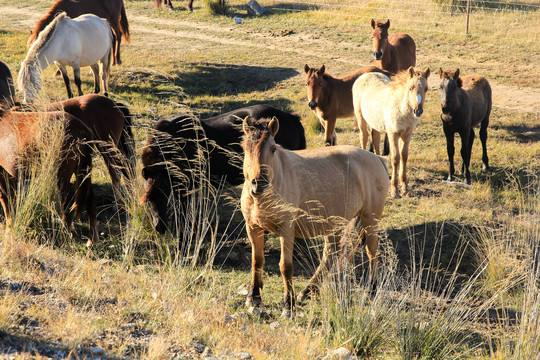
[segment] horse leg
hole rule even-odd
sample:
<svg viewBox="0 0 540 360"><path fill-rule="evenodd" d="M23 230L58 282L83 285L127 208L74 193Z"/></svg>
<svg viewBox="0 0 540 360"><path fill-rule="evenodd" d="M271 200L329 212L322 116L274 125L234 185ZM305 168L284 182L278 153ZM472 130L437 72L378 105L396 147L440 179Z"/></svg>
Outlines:
<svg viewBox="0 0 540 360"><path fill-rule="evenodd" d="M462 171L462 175L464 175L466 183L470 185L470 173L469 169L470 161L470 150L469 146L470 136L472 129L463 129L459 131L462 142L461 151L461 155L463 162Z"/></svg>
<svg viewBox="0 0 540 360"><path fill-rule="evenodd" d="M113 48L112 65L121 65L122 63L120 56L120 49L122 34L119 24L118 19L116 19L116 20L113 24L112 29L115 35L114 43L113 44Z"/></svg>
<svg viewBox="0 0 540 360"><path fill-rule="evenodd" d="M80 68L79 64L74 64L73 69L75 83L78 89L78 96L82 96L83 95L82 88L82 83L80 75Z"/></svg>
<svg viewBox="0 0 540 360"><path fill-rule="evenodd" d="M339 255L339 245L340 241L338 237L333 235L325 237L324 247L322 256L321 261L305 288L301 292L298 297L299 302L305 301L310 295L310 293L313 293L317 291L317 288L316 284L320 282L321 278L322 272L329 269L330 265L331 259L334 264L338 263L337 258L338 253Z"/></svg>
<svg viewBox="0 0 540 360"><path fill-rule="evenodd" d="M445 134L447 146L447 153L449 164L449 174L447 180L448 181L453 181L453 177L455 172L454 161L454 155L455 151L454 142L454 130L443 122L443 129Z"/></svg>
<svg viewBox="0 0 540 360"><path fill-rule="evenodd" d="M403 194L406 194L408 192L407 177L407 171L408 151L411 138L412 134L412 130L409 131L401 138L400 155L401 164L400 169L400 178L401 186L403 190Z"/></svg>
<svg viewBox="0 0 540 360"><path fill-rule="evenodd" d="M333 119L329 119L326 121L325 134L325 146L333 146L337 145L337 136L335 132L336 120L336 118L331 118Z"/></svg>
<svg viewBox="0 0 540 360"><path fill-rule="evenodd" d="M395 198L399 198L398 183L398 170L400 165L399 144L399 137L397 134L388 132L387 135L389 138L391 156L392 168L391 191L391 195Z"/></svg>
<svg viewBox="0 0 540 360"><path fill-rule="evenodd" d="M289 318L294 315L295 309L295 297L292 279L293 271L293 264L292 262L294 242L294 234L288 229L287 233L281 236L280 235L281 249L280 261L279 265L284 284L284 303L282 311L282 317Z"/></svg>
<svg viewBox="0 0 540 360"><path fill-rule="evenodd" d="M6 224L9 225L12 223L12 219L13 215L11 200L15 194L15 187L14 180L4 169L0 168L0 202L3 208L6 221Z"/></svg>
<svg viewBox="0 0 540 360"><path fill-rule="evenodd" d="M61 72L65 85L67 92L68 98L73 98L73 94L71 89L70 82L68 75L67 70L64 66L57 65L60 72Z"/></svg>
<svg viewBox="0 0 540 360"><path fill-rule="evenodd" d="M100 83L99 70L99 66L96 62L96 64L91 65L91 69L94 76L94 94L99 94L100 90Z"/></svg>
<svg viewBox="0 0 540 360"><path fill-rule="evenodd" d="M487 119L482 122L479 134L482 145L482 152L483 150L482 159L483 165L482 169L485 171L489 171L490 167L489 166L489 161L487 153L487 128L488 120L490 119Z"/></svg>
<svg viewBox="0 0 540 360"><path fill-rule="evenodd" d="M360 130L360 137L362 149L367 149L367 146L369 138L369 134L368 125L366 121L364 119L361 114L361 112L356 112L357 123Z"/></svg>
<svg viewBox="0 0 540 360"><path fill-rule="evenodd" d="M100 69L101 80L103 89L103 95L108 97L108 85L110 72L111 56L110 51L109 54L104 56L101 60Z"/></svg>
<svg viewBox="0 0 540 360"><path fill-rule="evenodd" d="M246 301L246 306L252 306L259 307L262 303L262 298L260 292L263 286L262 273L265 261L264 256L264 232L261 228L254 225L252 226L246 223L246 230L252 246L252 273L251 288Z"/></svg>
<svg viewBox="0 0 540 360"><path fill-rule="evenodd" d="M382 213L382 205L380 209L374 209L361 215L361 226L362 230L365 235L366 243L365 248L368 256L370 269L368 283L370 287L370 291L374 292L376 289L378 274L378 249L379 245L377 229L378 220L374 217L376 216L380 217Z"/></svg>
<svg viewBox="0 0 540 360"><path fill-rule="evenodd" d="M188 10L189 12L193 12L193 8L192 3L193 5L193 0L189 0L188 3Z"/></svg>
<svg viewBox="0 0 540 360"><path fill-rule="evenodd" d="M73 173L75 172L76 164L75 160L66 157L59 168L57 184L59 189L60 195L62 199L61 204L62 217L63 223L68 233L71 233L71 228L73 216L74 208L72 205L74 200L74 194L70 190L70 179Z"/></svg>
<svg viewBox="0 0 540 360"><path fill-rule="evenodd" d="M381 133L376 130L372 129L371 131L372 143L374 150L374 151L376 155L380 155L380 143Z"/></svg>

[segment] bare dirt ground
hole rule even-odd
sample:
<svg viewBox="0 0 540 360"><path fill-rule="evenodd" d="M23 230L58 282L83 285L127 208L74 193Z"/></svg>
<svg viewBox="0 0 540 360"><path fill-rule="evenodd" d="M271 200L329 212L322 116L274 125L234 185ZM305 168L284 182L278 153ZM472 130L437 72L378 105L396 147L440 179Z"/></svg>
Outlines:
<svg viewBox="0 0 540 360"><path fill-rule="evenodd" d="M212 25L174 19L158 19L150 16L130 14L129 19L132 34L137 34L133 42L134 47L151 47L166 43L174 47L186 46L187 47L216 44L258 49L271 52L277 50L283 53L290 53L291 57L309 59L324 58L319 49L334 45L316 35L291 33L285 35L278 33L242 32L233 26L227 27L218 24ZM519 87L502 84L491 81L494 107L510 110L516 110L540 114L540 90L537 88ZM4 16L9 16L11 26L18 29L32 29L42 13L31 8L20 8L0 4L0 13ZM358 64L358 59L345 56L331 59L346 65ZM339 47L346 48L357 48L362 51L367 50L367 46L360 45L353 43L342 42ZM523 64L521 69L513 69L514 72L531 73L531 64ZM429 63L430 58L429 54L422 54L425 63Z"/></svg>

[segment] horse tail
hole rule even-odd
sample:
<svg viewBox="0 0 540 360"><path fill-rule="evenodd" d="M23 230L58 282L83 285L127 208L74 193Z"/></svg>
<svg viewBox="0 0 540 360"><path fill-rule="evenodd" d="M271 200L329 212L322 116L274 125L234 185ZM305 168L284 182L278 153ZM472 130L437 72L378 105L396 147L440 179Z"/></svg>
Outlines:
<svg viewBox="0 0 540 360"><path fill-rule="evenodd" d="M120 25L122 33L122 35L124 39L127 43L130 43L129 25L123 1L122 2L120 17Z"/></svg>
<svg viewBox="0 0 540 360"><path fill-rule="evenodd" d="M126 178L133 178L135 171L136 162L134 144L134 138L132 130L133 123L131 115L128 108L123 103L116 102L118 109L121 110L124 116L124 127L121 135L119 140L118 147L120 151L125 158L128 166L123 167L122 170L123 173Z"/></svg>

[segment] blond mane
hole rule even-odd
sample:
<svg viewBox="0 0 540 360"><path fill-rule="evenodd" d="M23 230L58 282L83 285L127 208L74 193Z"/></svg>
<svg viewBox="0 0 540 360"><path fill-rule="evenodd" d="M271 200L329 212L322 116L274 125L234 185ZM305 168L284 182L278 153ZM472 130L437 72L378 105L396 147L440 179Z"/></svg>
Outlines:
<svg viewBox="0 0 540 360"><path fill-rule="evenodd" d="M37 55L42 48L46 46L53 37L57 29L57 25L62 19L68 18L66 12L61 12L54 18L52 22L45 27L39 34L35 42L31 46L25 59L23 62L24 63L31 61L37 57Z"/></svg>

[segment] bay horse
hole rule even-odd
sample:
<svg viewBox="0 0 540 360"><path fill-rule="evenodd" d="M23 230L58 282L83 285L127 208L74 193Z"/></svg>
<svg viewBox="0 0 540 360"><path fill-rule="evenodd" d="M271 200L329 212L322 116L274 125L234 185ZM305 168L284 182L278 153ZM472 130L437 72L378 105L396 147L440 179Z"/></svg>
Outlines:
<svg viewBox="0 0 540 360"><path fill-rule="evenodd" d="M257 118L275 116L282 121L282 130L277 136L277 141L285 147L293 149L305 149L306 145L304 130L298 116L267 105L254 105L209 118L200 120L187 115L182 115L172 119L158 121L150 132L141 156L143 167L142 174L145 181L145 187L141 202L148 204L154 229L160 233L165 233L172 221L166 204L173 195L182 206L186 194L195 186L194 181L200 177L200 161L207 161L208 165L204 174L214 186L220 185L224 177L229 185L235 186L244 182L241 168L243 155L240 143L242 138L241 119L247 115ZM171 230L173 233L177 224L173 222Z"/></svg>
<svg viewBox="0 0 540 360"><path fill-rule="evenodd" d="M244 155L243 171L245 179L241 197L241 208L246 224L246 230L252 246L252 277L250 291L246 301L247 306L260 306L262 301L261 292L263 285L262 279L264 260L264 231L270 231L280 236L281 246L280 269L284 284L284 303L282 316L289 317L295 313L295 298L292 280L293 268L293 252L295 237L308 238L323 236L325 241L321 262L306 287L299 295L299 301L303 301L313 291L324 269L329 269L330 258L340 252L339 235L349 222L361 237L365 236L366 249L370 264L370 284L377 279L377 260L378 243L377 226L382 214L389 187L389 181L386 160L372 153L353 146L338 146L296 151L289 151L275 143L275 137L281 124L277 118L256 121L247 116L243 122L244 138L242 144Z"/></svg>
<svg viewBox="0 0 540 360"><path fill-rule="evenodd" d="M379 150L380 133L385 133L389 140L392 165L392 176L391 189L393 197L399 197L398 186L398 170L403 193L408 192L406 169L409 145L413 131L417 125L423 110L428 85L427 80L430 73L429 67L424 71L411 67L394 76L392 80L383 74L373 73L364 74L356 80L353 86L353 102L359 129L362 146L365 150L370 134L377 155Z"/></svg>
<svg viewBox="0 0 540 360"><path fill-rule="evenodd" d="M77 118L86 126L91 129L95 139L93 144L103 156L109 172L113 185L119 184L120 179L117 172L121 171L127 179L133 178L135 169L135 159L134 140L132 130L132 117L126 106L111 99L97 94L88 94L82 96L44 105L35 105L29 106L16 102L11 111L29 111L46 112L63 111Z"/></svg>
<svg viewBox="0 0 540 360"><path fill-rule="evenodd" d="M123 0L56 0L48 12L40 19L31 33L26 46L29 48L37 38L40 32L61 12L66 12L67 16L74 18L84 14L93 14L99 17L107 20L114 33L113 58L113 65L119 65L122 63L120 53L120 48L122 36L127 43L130 43L129 25L124 5Z"/></svg>
<svg viewBox="0 0 540 360"><path fill-rule="evenodd" d="M374 66L366 66L347 75L340 78L336 78L326 72L325 64L318 68L310 68L306 63L304 69L306 76L305 83L307 90L308 107L315 113L325 130L325 145L332 146L337 144L337 137L335 132L336 120L340 118L354 117L354 109L352 99L352 87L357 78L366 73L371 72L377 72L384 73L390 77L390 74Z"/></svg>
<svg viewBox="0 0 540 360"><path fill-rule="evenodd" d="M53 112L21 112L0 110L0 165L0 199L7 222L11 222L14 216L13 197L17 188L17 179L24 174L28 159L28 153L39 140L39 134L44 127L50 126L55 121L63 122L63 133L57 135L62 137L62 141L57 178L57 183L61 199L61 206L64 223L69 232L71 226L73 214L78 215L86 208L89 219L90 234L88 244L98 241L97 218L96 203L91 183L92 150L88 142L95 140L92 130L77 118L67 113L61 111ZM72 175L76 176L75 194L70 194L69 186Z"/></svg>
<svg viewBox="0 0 540 360"><path fill-rule="evenodd" d="M396 33L389 35L388 31L390 24L390 19L384 22L371 19L373 45L374 65L390 73L395 74L410 67L416 66L416 46L414 40L408 34L402 33Z"/></svg>
<svg viewBox="0 0 540 360"><path fill-rule="evenodd" d="M439 73L441 81L439 86L441 106L441 118L446 139L449 164L449 171L448 180L452 182L455 170L454 165L454 133L459 133L462 142L461 155L463 162L462 172L468 185L471 181L469 168L472 148L475 136L473 127L480 126L479 134L482 145L483 155L482 154L483 170L489 170L487 150L487 129L492 106L492 92L489 82L483 77L477 74L460 77L459 69L453 71L440 68Z"/></svg>
<svg viewBox="0 0 540 360"><path fill-rule="evenodd" d="M0 107L9 107L14 101L15 91L13 83L13 79L9 68L6 64L0 61Z"/></svg>
<svg viewBox="0 0 540 360"><path fill-rule="evenodd" d="M156 9L160 7L161 5L161 3L163 3L165 7L172 10L174 9L172 4L171 0L155 0L155 7ZM193 5L193 0L188 0L188 4L187 7L189 12L193 12L193 8L192 3Z"/></svg>
<svg viewBox="0 0 540 360"><path fill-rule="evenodd" d="M107 21L92 14L85 14L71 20L64 12L57 15L52 22L41 31L37 39L32 45L22 63L18 78L19 87L24 95L24 102L33 102L41 89L41 72L53 61L61 71L69 98L73 97L66 66L73 67L75 81L80 96L82 94L80 74L80 67L90 66L94 75L94 93L100 93L100 81L103 88L103 95L108 96L108 82L109 78L111 50L113 34Z"/></svg>

